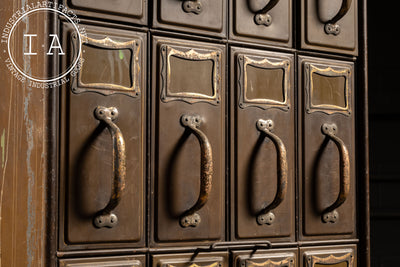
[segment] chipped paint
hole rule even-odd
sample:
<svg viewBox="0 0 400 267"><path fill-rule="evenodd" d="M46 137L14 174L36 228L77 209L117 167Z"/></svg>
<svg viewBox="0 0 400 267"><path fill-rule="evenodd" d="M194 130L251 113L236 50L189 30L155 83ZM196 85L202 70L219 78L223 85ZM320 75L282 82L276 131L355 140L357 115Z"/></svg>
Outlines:
<svg viewBox="0 0 400 267"><path fill-rule="evenodd" d="M24 100L24 122L26 129L27 146L26 155L26 162L28 178L28 184L27 207L28 217L27 215L28 223L26 232L27 250L27 255L28 259L27 266L32 266L32 261L34 257L33 250L35 246L33 239L34 232L35 228L34 225L36 220L33 198L33 192L35 184L35 174L31 166L31 156L34 145L33 134L33 121L29 117L29 103L31 96L31 88L27 88L28 94Z"/></svg>
<svg viewBox="0 0 400 267"><path fill-rule="evenodd" d="M28 191L27 200L27 220L26 239L27 245L26 249L27 263L26 267L31 267L33 262L34 256L34 252L35 242L34 238L35 224L36 220L34 203L33 198L33 193L35 185L35 174L31 166L31 156L34 145L33 134L33 121L29 117L29 103L31 99L32 89L33 88L27 87L27 94L24 100L24 122L26 130L26 139L27 144L26 157L26 162L28 178L28 182L27 187ZM24 62L24 69L25 73L32 74L31 64L31 60L27 59ZM26 25L24 30L24 34L29 33L29 17L26 17ZM27 39L23 39L24 43L22 47L23 51L27 51L29 45ZM24 0L21 2L27 2Z"/></svg>
<svg viewBox="0 0 400 267"><path fill-rule="evenodd" d="M0 142L1 154L2 168L4 168L5 160L5 130L4 128L2 134L0 138Z"/></svg>

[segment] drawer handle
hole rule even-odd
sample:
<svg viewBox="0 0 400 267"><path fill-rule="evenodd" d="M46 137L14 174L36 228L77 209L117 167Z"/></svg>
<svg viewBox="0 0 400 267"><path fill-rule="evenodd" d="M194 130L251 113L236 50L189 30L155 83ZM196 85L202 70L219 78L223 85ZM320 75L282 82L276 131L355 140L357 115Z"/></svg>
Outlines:
<svg viewBox="0 0 400 267"><path fill-rule="evenodd" d="M321 18L322 22L326 23L325 24L324 28L326 33L329 34L336 35L340 34L340 25L337 24L338 21L346 15L350 8L352 3L352 0L342 0L342 3L340 8L337 14L330 19L325 18ZM319 14L323 13L323 11L322 10L326 8L325 5L323 5L321 1L333 1L331 0L319 0Z"/></svg>
<svg viewBox="0 0 400 267"><path fill-rule="evenodd" d="M112 211L117 207L121 199L122 194L125 187L126 167L126 155L124 138L120 129L113 121L118 117L118 110L114 107L108 107L98 106L94 112L95 118L100 121L105 123L112 137L113 149L113 180L110 200L109 201L105 208L98 212L94 219L94 225L99 228L106 227L112 228L118 223L118 217Z"/></svg>
<svg viewBox="0 0 400 267"><path fill-rule="evenodd" d="M258 9L257 7L259 1L255 0L248 0L248 4L251 11L255 12L254 20L257 25L261 25L270 26L272 22L272 18L270 14L267 13L270 11L277 3L278 5L279 0L269 0L269 1L262 9Z"/></svg>
<svg viewBox="0 0 400 267"><path fill-rule="evenodd" d="M288 171L287 154L285 146L281 139L276 135L272 131L274 127L274 122L271 120L265 120L259 119L256 125L258 130L263 133L267 135L273 142L277 150L278 170L277 174L278 176L277 192L274 199L272 203L263 209L257 217L257 223L261 225L266 224L271 225L275 219L275 214L271 211L280 205L284 199L287 192Z"/></svg>
<svg viewBox="0 0 400 267"><path fill-rule="evenodd" d="M209 195L211 191L212 185L213 168L212 149L208 139L206 135L202 131L197 128L201 125L201 120L200 116L194 115L183 115L181 118L181 123L185 128L190 129L197 138L200 144L201 154L201 162L200 185L200 191L198 199L196 203L191 208L184 212L180 219L180 223L182 227L196 227L201 221L200 215L196 212L200 210L204 206L208 200Z"/></svg>
<svg viewBox="0 0 400 267"><path fill-rule="evenodd" d="M332 140L337 145L340 155L340 190L336 201L330 206L324 210L322 217L322 221L325 223L335 223L339 218L339 213L335 210L338 208L345 202L348 196L350 189L350 164L349 153L344 143L341 139L336 136L337 126L334 124L323 123L322 128L322 133Z"/></svg>
<svg viewBox="0 0 400 267"><path fill-rule="evenodd" d="M182 8L185 12L189 13L200 14L202 11L202 5L200 1L198 0L187 0L182 2Z"/></svg>

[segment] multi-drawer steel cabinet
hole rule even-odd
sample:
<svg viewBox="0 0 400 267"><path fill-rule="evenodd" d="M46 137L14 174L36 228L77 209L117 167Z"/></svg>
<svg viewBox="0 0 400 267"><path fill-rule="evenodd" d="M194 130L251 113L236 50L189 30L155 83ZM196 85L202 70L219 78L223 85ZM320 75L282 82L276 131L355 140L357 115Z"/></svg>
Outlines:
<svg viewBox="0 0 400 267"><path fill-rule="evenodd" d="M239 266L342 267L369 266L368 231L366 132L365 2L360 0L141 0L94 1L67 0L64 5L79 16L86 35L78 38L67 22L60 20L57 28L70 52L82 46L80 69L50 98L52 136L51 146L55 152L51 167L56 173L57 186L51 193L50 214L55 218L49 252L54 266L151 266L155 267L180 266ZM75 59L71 56L51 65L61 69Z"/></svg>

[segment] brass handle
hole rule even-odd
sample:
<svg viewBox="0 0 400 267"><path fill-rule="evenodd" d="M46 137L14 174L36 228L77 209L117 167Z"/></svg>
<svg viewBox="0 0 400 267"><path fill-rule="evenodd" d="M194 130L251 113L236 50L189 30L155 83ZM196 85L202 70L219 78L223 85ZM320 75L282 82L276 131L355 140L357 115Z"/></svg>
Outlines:
<svg viewBox="0 0 400 267"><path fill-rule="evenodd" d="M105 123L111 135L113 144L113 180L110 200L109 201L105 208L98 212L94 219L94 225L99 228L104 227L108 227L110 228L116 225L118 221L118 217L112 212L118 205L121 199L122 194L125 187L126 167L126 155L124 138L121 131L113 121L118 117L118 110L114 107L108 107L98 106L94 112L95 118Z"/></svg>
<svg viewBox="0 0 400 267"><path fill-rule="evenodd" d="M201 125L201 120L200 116L194 115L183 115L181 118L181 124L188 129L192 131L197 138L200 144L201 152L201 162L200 185L200 193L197 202L191 208L184 212L180 219L180 223L182 227L190 227L188 226L196 227L201 221L200 215L196 212L204 206L208 200L209 195L211 191L212 185L213 168L212 149L208 139L206 135L202 131L197 128Z"/></svg>
<svg viewBox="0 0 400 267"><path fill-rule="evenodd" d="M202 5L200 1L198 0L187 0L182 2L182 8L185 12L189 13L200 14L202 11Z"/></svg>
<svg viewBox="0 0 400 267"><path fill-rule="evenodd" d="M333 3L332 0L319 0L318 5L320 17L321 21L325 23L325 32L328 34L338 35L340 32L340 27L337 23L338 21L346 15L350 8L352 3L352 0L341 0L342 2L339 11L331 18L326 17L328 16L320 15L325 13Z"/></svg>
<svg viewBox="0 0 400 267"><path fill-rule="evenodd" d="M288 171L287 154L285 146L281 139L276 135L272 131L274 127L274 122L271 120L265 120L259 119L256 125L258 130L263 133L267 135L273 142L275 146L277 151L278 169L277 176L278 174L278 179L277 192L274 199L272 203L263 209L257 217L257 221L260 225L265 224L269 225L273 223L275 219L275 214L271 211L280 205L284 199L287 192Z"/></svg>
<svg viewBox="0 0 400 267"><path fill-rule="evenodd" d="M330 222L334 223L338 220L339 216L338 212L335 210L338 208L345 202L348 196L350 189L350 164L349 153L344 143L341 139L336 136L337 126L334 124L323 123L322 128L322 133L334 141L338 148L340 155L340 189L339 194L335 202L330 206L324 210L322 217L322 221L326 223Z"/></svg>
<svg viewBox="0 0 400 267"><path fill-rule="evenodd" d="M269 11L278 4L279 0L269 0L269 1L264 7L260 9L258 6L260 0L248 0L248 5L250 9L253 13L256 13L254 17L254 20L257 25L261 25L270 26L272 22L272 18L270 14L268 14L268 10Z"/></svg>

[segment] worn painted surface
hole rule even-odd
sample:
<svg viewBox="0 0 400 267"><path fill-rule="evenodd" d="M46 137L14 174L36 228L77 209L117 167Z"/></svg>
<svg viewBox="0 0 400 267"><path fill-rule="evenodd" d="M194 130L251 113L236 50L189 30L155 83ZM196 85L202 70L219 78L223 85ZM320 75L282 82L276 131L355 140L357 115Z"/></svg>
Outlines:
<svg viewBox="0 0 400 267"><path fill-rule="evenodd" d="M45 226L45 179L47 171L46 162L46 119L46 93L43 89L31 88L14 78L6 66L5 61L8 57L4 50L6 46L1 43L0 58L0 159L1 163L0 186L0 267L27 266L44 266ZM21 0L17 1L0 0L0 24L1 30L11 16L23 5L30 2ZM23 67L27 71L44 66L43 62L28 59ZM18 55L22 54L26 45L21 37L15 40L17 45L13 47ZM22 32L33 31L46 22L37 22L35 23L26 23Z"/></svg>

